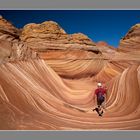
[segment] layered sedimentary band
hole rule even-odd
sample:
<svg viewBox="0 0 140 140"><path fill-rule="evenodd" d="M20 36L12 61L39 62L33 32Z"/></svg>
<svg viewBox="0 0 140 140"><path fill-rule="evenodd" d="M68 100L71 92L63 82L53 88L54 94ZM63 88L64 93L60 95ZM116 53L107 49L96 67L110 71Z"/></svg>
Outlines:
<svg viewBox="0 0 140 140"><path fill-rule="evenodd" d="M50 21L39 24L28 24L22 30L17 29L11 24L1 17L0 18L0 129L3 130L140 130L140 55L138 46L139 42L134 39L132 43L138 44L132 48L125 43L131 41L127 36L130 32L126 36L121 42L119 48L115 49L103 42L95 43L82 33L68 35L57 23ZM97 113L92 111L96 105L94 92L97 87L98 81L108 88L105 103L106 110L101 118ZM129 35L130 38L140 37L134 32L136 34ZM131 28L134 30L138 30L138 24L136 28Z"/></svg>
<svg viewBox="0 0 140 140"><path fill-rule="evenodd" d="M140 127L139 119L140 115L139 109L140 93L139 87L140 87L139 75L140 73L140 68L139 64L134 64L126 69L121 73L117 71L115 76L113 75L111 79L106 84L108 88L107 103L106 102L107 109L103 117L99 118L96 113L92 112L92 108L94 107L94 97L92 92L96 87L96 82L92 78L80 79L66 80L62 78L51 68L42 60L37 60L35 61L12 63L3 64L0 69L1 76L0 81L1 86L0 90L1 114L1 129L56 129L139 129ZM110 73L103 73L110 77Z"/></svg>

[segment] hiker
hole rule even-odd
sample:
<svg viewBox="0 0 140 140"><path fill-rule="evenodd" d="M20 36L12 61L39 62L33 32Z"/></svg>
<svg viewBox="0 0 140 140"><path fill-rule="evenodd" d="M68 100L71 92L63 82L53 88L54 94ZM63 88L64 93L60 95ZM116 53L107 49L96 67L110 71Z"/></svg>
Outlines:
<svg viewBox="0 0 140 140"><path fill-rule="evenodd" d="M93 112L95 109L96 111L99 115L100 116L102 116L103 112L103 107L104 109L103 104L104 100L105 102L105 97L107 90L107 88L101 86L103 85L100 83L97 84L98 88L95 90L95 94L97 98L96 97L97 101L96 99L97 103L97 106L99 106L94 109L93 108Z"/></svg>

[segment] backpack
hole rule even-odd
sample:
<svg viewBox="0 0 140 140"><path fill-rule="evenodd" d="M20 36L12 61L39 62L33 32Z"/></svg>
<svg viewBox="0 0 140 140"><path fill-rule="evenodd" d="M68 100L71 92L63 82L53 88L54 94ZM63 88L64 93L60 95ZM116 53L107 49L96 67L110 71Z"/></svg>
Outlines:
<svg viewBox="0 0 140 140"><path fill-rule="evenodd" d="M99 101L104 102L105 98L103 94L101 93L103 92L99 92L97 95L98 100L101 100Z"/></svg>

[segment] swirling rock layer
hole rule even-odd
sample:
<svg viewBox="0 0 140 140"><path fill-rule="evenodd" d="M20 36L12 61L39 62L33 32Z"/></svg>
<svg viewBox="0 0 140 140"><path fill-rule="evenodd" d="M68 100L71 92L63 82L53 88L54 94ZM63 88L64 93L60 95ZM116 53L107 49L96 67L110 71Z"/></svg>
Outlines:
<svg viewBox="0 0 140 140"><path fill-rule="evenodd" d="M140 51L140 40L139 42L140 38L140 24L137 24L133 26L128 32L125 36L126 37L123 37L120 41L120 43L119 50L125 52L132 52L130 51L135 52Z"/></svg>
<svg viewBox="0 0 140 140"><path fill-rule="evenodd" d="M25 26L20 32L9 24L7 26L3 25L9 31L2 34L0 42L0 49L2 49L0 56L1 61L0 70L0 129L3 130L79 130L138 130L140 129L140 56L139 51L134 51L130 53L125 53L125 51L120 50L118 51L110 47L103 43L97 44L93 43L88 37L82 34L78 34L68 35L56 22L45 22L39 25L35 24L30 24ZM95 98L94 91L99 81L106 85L108 89L106 104L106 110L104 113L103 117L99 117L96 112L91 111L95 106ZM11 28L19 33L17 36L11 34ZM24 46L20 47L20 42ZM29 48L29 53L25 50ZM15 50L12 46L14 43ZM15 42L18 46L15 47ZM35 53L34 57L31 56Z"/></svg>

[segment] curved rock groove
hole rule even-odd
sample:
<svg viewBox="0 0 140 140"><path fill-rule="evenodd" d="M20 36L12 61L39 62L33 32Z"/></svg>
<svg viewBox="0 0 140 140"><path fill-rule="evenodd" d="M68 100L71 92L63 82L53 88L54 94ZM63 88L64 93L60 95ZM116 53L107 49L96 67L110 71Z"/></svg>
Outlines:
<svg viewBox="0 0 140 140"><path fill-rule="evenodd" d="M139 83L140 76L140 65L136 63L132 65L125 69L122 73L116 69L116 71L112 68L113 73L111 76L106 69L108 69L108 62L98 74L97 73L98 77L94 76L97 78L101 75L109 76L109 80L106 82L109 90L107 98L107 110L102 118L98 117L96 113L91 111L94 105L94 101L92 98L92 92L90 92L96 88L96 81L93 77L83 78L79 80L77 79L69 80L71 79L64 79L59 76L44 60L37 60L33 61L32 60L28 61L20 61L16 63L10 63L2 64L0 68L0 86L0 101L1 105L0 110L3 115L1 115L1 120L3 120L1 127L1 129L5 128L10 129L55 129L59 130L64 129L70 130L85 129L125 129L140 129L140 81ZM72 84L74 80L75 84Z"/></svg>

